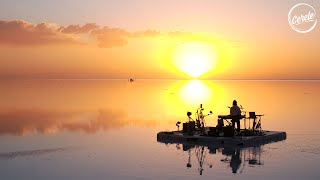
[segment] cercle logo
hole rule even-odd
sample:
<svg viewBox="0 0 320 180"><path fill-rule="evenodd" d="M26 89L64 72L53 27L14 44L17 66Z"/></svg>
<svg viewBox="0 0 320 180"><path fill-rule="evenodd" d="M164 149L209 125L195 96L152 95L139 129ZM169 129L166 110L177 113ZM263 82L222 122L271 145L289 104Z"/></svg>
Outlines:
<svg viewBox="0 0 320 180"><path fill-rule="evenodd" d="M313 30L317 24L316 13L315 9L310 5L305 3L301 3L297 4L291 8L288 14L288 21L293 30L300 33L307 33Z"/></svg>

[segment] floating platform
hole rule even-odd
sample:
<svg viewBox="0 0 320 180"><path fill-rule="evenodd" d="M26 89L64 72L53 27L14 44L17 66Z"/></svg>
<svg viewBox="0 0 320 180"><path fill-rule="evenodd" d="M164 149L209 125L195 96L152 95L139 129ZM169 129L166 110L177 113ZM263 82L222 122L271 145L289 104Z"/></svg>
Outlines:
<svg viewBox="0 0 320 180"><path fill-rule="evenodd" d="M157 140L158 142L167 143L172 143L189 144L196 145L213 146L217 147L234 146L243 146L248 147L253 146L257 146L274 142L281 141L286 139L286 134L285 132L277 131L263 131L259 134L261 135L245 136L222 137L217 137L198 135L197 134L193 135L189 135L180 131L173 131L169 132L159 132L157 135Z"/></svg>

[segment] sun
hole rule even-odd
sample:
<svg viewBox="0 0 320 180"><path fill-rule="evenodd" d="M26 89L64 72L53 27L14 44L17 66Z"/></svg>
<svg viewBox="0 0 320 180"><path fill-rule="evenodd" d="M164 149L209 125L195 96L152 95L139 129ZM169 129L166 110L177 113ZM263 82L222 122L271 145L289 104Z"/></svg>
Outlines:
<svg viewBox="0 0 320 180"><path fill-rule="evenodd" d="M185 73L194 78L197 78L214 68L214 67L216 63L217 55L214 47L211 45L205 43L195 42L190 42L186 43L178 44L174 56L174 60L176 65L178 69Z"/></svg>

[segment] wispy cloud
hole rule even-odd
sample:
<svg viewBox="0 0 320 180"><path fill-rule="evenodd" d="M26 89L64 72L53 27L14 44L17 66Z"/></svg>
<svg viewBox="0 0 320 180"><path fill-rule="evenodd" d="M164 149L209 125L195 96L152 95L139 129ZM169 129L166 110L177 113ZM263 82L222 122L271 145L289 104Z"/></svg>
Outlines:
<svg viewBox="0 0 320 180"><path fill-rule="evenodd" d="M91 31L99 29L99 26L97 24L93 23L88 23L82 26L78 25L70 25L66 27L61 26L58 30L59 31L63 33L77 34L86 33L90 33Z"/></svg>
<svg viewBox="0 0 320 180"><path fill-rule="evenodd" d="M95 23L89 23L82 25L74 25L62 26L52 23L43 23L35 24L20 20L15 20L13 21L0 21L0 45L27 46L36 46L58 44L79 44L83 45L85 44L89 45L94 44L101 48L109 48L125 46L131 39L144 38L150 38L162 36L168 38L177 38L176 41L182 41L186 39L191 40L210 42L217 44L221 44L221 39L230 45L231 43L235 47L242 47L244 44L238 41L228 40L222 38L189 32L179 31L161 32L157 30L149 29L145 30L131 31L121 28L105 26L101 26Z"/></svg>
<svg viewBox="0 0 320 180"><path fill-rule="evenodd" d="M94 30L91 34L95 36L98 42L99 47L106 48L110 48L116 46L123 46L127 44L128 42L128 38L130 35L130 33L123 29L118 28L114 28L104 27L103 28Z"/></svg>
<svg viewBox="0 0 320 180"><path fill-rule="evenodd" d="M125 29L113 27L104 26L100 26L94 23L89 23L82 25L77 25L61 26L56 24L50 23L43 23L35 24L28 22L20 20L16 20L12 21L0 21L0 44L5 45L25 46L34 45L38 45L57 44L59 43L64 44L68 43L75 44L85 44L82 37L86 36L90 41L94 41L99 47L104 48L109 48L122 46L126 45L131 38L140 38L161 36L165 36L172 37L185 35L185 32L171 32L163 33L159 31L155 30L151 30L129 31ZM87 42L88 44L93 42Z"/></svg>

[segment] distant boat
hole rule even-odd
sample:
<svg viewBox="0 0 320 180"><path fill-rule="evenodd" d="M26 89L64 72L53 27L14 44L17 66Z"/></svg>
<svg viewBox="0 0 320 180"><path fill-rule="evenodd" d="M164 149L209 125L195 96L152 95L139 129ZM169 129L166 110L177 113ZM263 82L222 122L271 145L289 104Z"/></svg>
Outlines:
<svg viewBox="0 0 320 180"><path fill-rule="evenodd" d="M128 81L131 83L135 81L134 79L130 78Z"/></svg>

